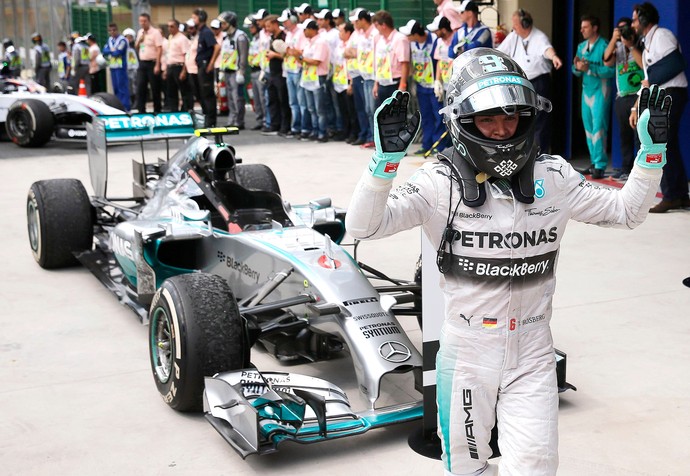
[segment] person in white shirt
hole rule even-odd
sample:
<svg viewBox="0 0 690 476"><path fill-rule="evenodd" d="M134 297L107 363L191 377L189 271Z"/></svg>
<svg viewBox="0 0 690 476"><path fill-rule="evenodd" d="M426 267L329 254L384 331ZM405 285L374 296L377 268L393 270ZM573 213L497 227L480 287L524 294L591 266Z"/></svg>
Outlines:
<svg viewBox="0 0 690 476"><path fill-rule="evenodd" d="M453 0L434 0L434 2L437 6L437 11L439 16L446 17L450 22L451 28L453 32L460 28L464 22L461 15L459 10L456 7Z"/></svg>
<svg viewBox="0 0 690 476"><path fill-rule="evenodd" d="M540 30L533 25L533 19L530 13L521 8L512 15L513 30L496 49L512 57L523 70L539 95L548 99L551 97L551 81L550 74L552 66L557 69L561 68L563 63L556 53L547 36ZM545 112L541 111L537 117L536 132L542 153L549 153L551 138L551 129Z"/></svg>
<svg viewBox="0 0 690 476"><path fill-rule="evenodd" d="M291 127L287 135L298 139L302 133L309 133L311 126L311 121L305 94L303 89L299 85L302 67L300 57L307 42L302 29L298 27L298 17L294 9L286 8L277 20L282 23L286 36L285 42L287 47L284 58L283 67L283 73L287 81L288 96L291 113ZM307 123L303 128L302 125L306 119Z"/></svg>
<svg viewBox="0 0 690 476"><path fill-rule="evenodd" d="M359 71L362 81L362 88L361 93L368 126L365 128L360 125L361 132L360 137L352 144L364 147L374 147L374 141L373 135L374 127L373 120L375 108L375 101L373 93L373 89L375 81L374 70L374 46L378 33L372 21L370 12L363 8L357 8L351 14L349 19L355 27L357 35L356 40L356 44L351 45L356 49ZM357 84L355 84L355 100L357 104L361 105L361 101L357 100Z"/></svg>
<svg viewBox="0 0 690 476"><path fill-rule="evenodd" d="M327 114L328 134L330 139L337 140L346 140L343 131L343 120L342 115L337 98L337 93L334 89L332 73L332 68L330 70L326 82L325 106ZM336 27L332 14L329 9L323 9L314 15L319 27L319 33L325 40L329 47L331 57L333 57L340 42L339 35L339 31Z"/></svg>
<svg viewBox="0 0 690 476"><path fill-rule="evenodd" d="M642 54L642 60L645 77L642 84L645 88L652 84L657 84L671 96L673 103L670 118L670 135L668 139L667 163L664 167L661 188L663 196L662 201L650 209L650 213L664 213L670 210L690 207L690 200L688 196L688 181L682 158L679 141L680 122L687 100L687 80L684 70L685 66L677 39L670 30L658 26L659 16L657 9L649 1L637 6L632 15L632 26L644 39L644 50ZM637 108L631 110L630 125L637 123Z"/></svg>
<svg viewBox="0 0 690 476"><path fill-rule="evenodd" d="M427 29L437 35L438 39L434 54L434 58L436 61L436 66L434 88L434 92L439 101L443 102L445 93L448 87L452 72L452 65L453 59L449 56L450 47L453 37L453 33L450 22L447 18L440 15L434 18L431 24L427 25Z"/></svg>

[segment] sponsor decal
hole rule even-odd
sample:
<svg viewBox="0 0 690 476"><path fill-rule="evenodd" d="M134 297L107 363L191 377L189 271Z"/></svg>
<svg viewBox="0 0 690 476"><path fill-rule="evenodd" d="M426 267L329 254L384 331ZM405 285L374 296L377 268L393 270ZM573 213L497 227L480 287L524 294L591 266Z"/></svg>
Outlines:
<svg viewBox="0 0 690 476"><path fill-rule="evenodd" d="M660 153L656 154L647 154L646 157L645 162L649 164L661 164L662 162L662 155L663 154Z"/></svg>
<svg viewBox="0 0 690 476"><path fill-rule="evenodd" d="M596 185L591 182L587 181L585 177L581 174L580 173L581 178L581 182L577 185L581 187L581 188L585 188L602 189L603 187Z"/></svg>
<svg viewBox="0 0 690 476"><path fill-rule="evenodd" d="M343 305L347 307L359 304L378 302L378 297L365 297L367 298L362 298L344 301L343 300Z"/></svg>
<svg viewBox="0 0 690 476"><path fill-rule="evenodd" d="M534 184L535 188L535 197L539 198L543 198L545 195L544 183L544 179L537 179Z"/></svg>
<svg viewBox="0 0 690 476"><path fill-rule="evenodd" d="M353 318L354 321L358 321L363 320L374 318L381 318L386 317L389 315L385 312L374 312L376 313L371 313L355 316Z"/></svg>
<svg viewBox="0 0 690 476"><path fill-rule="evenodd" d="M366 339L373 337L377 337L387 335L401 334L401 330L395 323L390 321L386 321L360 327L360 330Z"/></svg>
<svg viewBox="0 0 690 476"><path fill-rule="evenodd" d="M240 381L242 387L243 395L247 397L265 394L269 390L269 386L265 382L269 382L271 390L276 390L284 392L291 392L291 388L290 384L291 378L290 374L263 376L259 372L247 371L242 371Z"/></svg>
<svg viewBox="0 0 690 476"><path fill-rule="evenodd" d="M258 283L260 279L260 273L256 271L241 261L237 261L234 257L225 255L222 251L218 251L217 255L220 261L225 263L227 267L236 271L252 280L256 283Z"/></svg>
<svg viewBox="0 0 690 476"><path fill-rule="evenodd" d="M549 277L553 275L554 268L557 255L557 250L544 254L520 259L500 258L482 258L457 256L451 266L451 274L458 279L480 280L484 282L497 281L504 281L518 278L527 283L531 281Z"/></svg>
<svg viewBox="0 0 690 476"><path fill-rule="evenodd" d="M561 165L560 168L557 169L549 166L546 167L546 171L549 172L553 172L558 173L564 180L564 176L562 172L563 165Z"/></svg>
<svg viewBox="0 0 690 476"><path fill-rule="evenodd" d="M479 212L468 213L464 212L459 212L455 214L455 216L462 219L481 219L490 220L492 219L492 215L486 214Z"/></svg>
<svg viewBox="0 0 690 476"><path fill-rule="evenodd" d="M125 257L133 261L134 261L134 258L132 250L132 242L128 241L114 233L110 235L110 242L111 248L114 253Z"/></svg>
<svg viewBox="0 0 690 476"><path fill-rule="evenodd" d="M481 80L476 83L479 89L492 86L499 85L508 84L523 85L523 79L519 77L511 75L511 76L505 75L507 76L496 76Z"/></svg>
<svg viewBox="0 0 690 476"><path fill-rule="evenodd" d="M476 441L476 439L473 433L473 421L471 413L473 403L472 402L472 393L471 389L463 389L462 394L463 408L465 415L465 434L467 441L469 454L472 459L479 459Z"/></svg>
<svg viewBox="0 0 690 476"><path fill-rule="evenodd" d="M399 166L399 163L397 163L387 162L385 166L384 167L384 173L391 173L396 172Z"/></svg>
<svg viewBox="0 0 690 476"><path fill-rule="evenodd" d="M408 182L398 187L389 194L390 198L397 200L401 197L404 197L409 195L418 194L419 190L418 186Z"/></svg>
<svg viewBox="0 0 690 476"><path fill-rule="evenodd" d="M485 328L496 328L497 326L497 318L483 318L482 325Z"/></svg>
<svg viewBox="0 0 690 476"><path fill-rule="evenodd" d="M528 215L529 216L539 216L544 217L558 212L561 210L554 206L550 206L542 210L538 210L537 208L530 208L525 210L525 211Z"/></svg>
<svg viewBox="0 0 690 476"><path fill-rule="evenodd" d="M87 132L85 129L81 128L62 127L58 127L55 131L56 137L63 139L72 139L76 138L81 139L87 139Z"/></svg>
<svg viewBox="0 0 690 476"><path fill-rule="evenodd" d="M72 129L67 129L67 133L68 137L73 138L75 137L84 138L88 135L87 134L86 130Z"/></svg>
<svg viewBox="0 0 690 476"><path fill-rule="evenodd" d="M458 231L456 235L456 240L459 241L461 246L471 248L477 247L482 248L514 249L531 247L554 242L558 239L557 227L553 227L548 230L543 229L520 232L513 232L505 234L494 232L468 231Z"/></svg>
<svg viewBox="0 0 690 476"><path fill-rule="evenodd" d="M473 316L466 317L464 314L460 314L460 317L467 322L468 326L472 325L471 324L471 319Z"/></svg>
<svg viewBox="0 0 690 476"><path fill-rule="evenodd" d="M517 170L518 164L508 159L507 160L503 160L500 164L494 167L494 171L502 177L507 177L511 175L516 168Z"/></svg>
<svg viewBox="0 0 690 476"><path fill-rule="evenodd" d="M122 115L116 116L100 116L105 126L106 131L129 130L157 128L166 127L193 126L193 121L191 115L187 113L162 113L157 115L145 114L129 116Z"/></svg>
<svg viewBox="0 0 690 476"><path fill-rule="evenodd" d="M411 356L411 350L405 345L396 341L389 341L380 345L378 351L382 358L387 361L394 363L401 363L407 361Z"/></svg>

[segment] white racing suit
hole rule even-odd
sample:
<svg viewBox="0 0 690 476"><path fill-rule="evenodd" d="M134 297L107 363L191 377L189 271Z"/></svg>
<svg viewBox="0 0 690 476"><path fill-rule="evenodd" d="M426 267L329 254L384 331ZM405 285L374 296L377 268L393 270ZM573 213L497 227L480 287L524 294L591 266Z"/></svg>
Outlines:
<svg viewBox="0 0 690 476"><path fill-rule="evenodd" d="M483 205L473 208L458 203L460 192L455 180L450 194L449 167L440 163L425 164L403 185L390 192L392 180L376 178L365 172L356 188L346 216L346 228L353 237L361 239L382 238L419 225L432 243L438 247L450 213L456 212L451 225L458 232L451 248L454 254L452 267L441 279L446 313L437 361L437 396L439 427L446 474L463 475L495 474L496 467L488 465L490 433L498 416L499 446L501 450L500 475L555 475L558 464L557 410L558 402L554 352L549 324L555 283L555 270L560 243L569 219L604 226L631 229L643 222L654 199L662 172L635 166L623 190L606 189L588 182L561 157L542 155L534 163L535 199L532 205L514 200L510 190L502 194L486 183L487 197Z"/></svg>

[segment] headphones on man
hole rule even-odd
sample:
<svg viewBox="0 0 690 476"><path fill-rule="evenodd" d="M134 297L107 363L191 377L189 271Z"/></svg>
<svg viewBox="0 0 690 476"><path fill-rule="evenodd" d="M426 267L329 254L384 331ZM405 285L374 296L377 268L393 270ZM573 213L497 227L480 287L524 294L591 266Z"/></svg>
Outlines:
<svg viewBox="0 0 690 476"><path fill-rule="evenodd" d="M519 20L522 27L522 28L527 29L531 28L533 24L533 19L531 15L523 9L521 7L518 11Z"/></svg>
<svg viewBox="0 0 690 476"><path fill-rule="evenodd" d="M288 10L288 17L289 21L296 25L300 22L299 21L296 11L292 8L291 8L289 9Z"/></svg>

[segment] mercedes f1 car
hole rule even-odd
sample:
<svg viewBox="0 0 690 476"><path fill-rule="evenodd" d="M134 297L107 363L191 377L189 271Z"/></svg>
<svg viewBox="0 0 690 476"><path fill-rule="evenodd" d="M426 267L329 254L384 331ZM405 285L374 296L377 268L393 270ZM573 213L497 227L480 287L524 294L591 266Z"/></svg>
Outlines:
<svg viewBox="0 0 690 476"><path fill-rule="evenodd" d="M86 141L86 125L94 116L124 114L123 106L113 94L97 93L90 98L58 93L47 93L44 87L32 81L9 78L0 78L0 126L14 143L23 147L40 147L47 143L51 138Z"/></svg>
<svg viewBox="0 0 690 476"><path fill-rule="evenodd" d="M332 206L326 198L299 207L283 200L275 175L262 164L242 164L233 147L223 142L222 135L237 132L227 128L199 131L172 158L151 163L135 159L132 197L114 198L107 195L107 152L110 141L127 141L98 117L89 128L89 158L94 196L89 197L82 183L74 179L44 180L31 185L27 203L29 240L35 259L43 268L57 268L81 263L97 276L124 304L132 308L149 327L150 360L154 381L164 401L176 411L204 411L206 418L242 457L275 451L282 441L309 443L358 434L379 427L422 417L422 399L385 406L377 405L384 375L412 373L417 391L421 390L422 358L400 324L397 316L419 314L420 285L391 278L361 263L340 244L344 234L344 210ZM278 360L284 362L328 360L348 349L365 409L357 412L338 383L307 375L254 368L250 362L250 349L258 342ZM136 140L161 139L154 134Z"/></svg>

